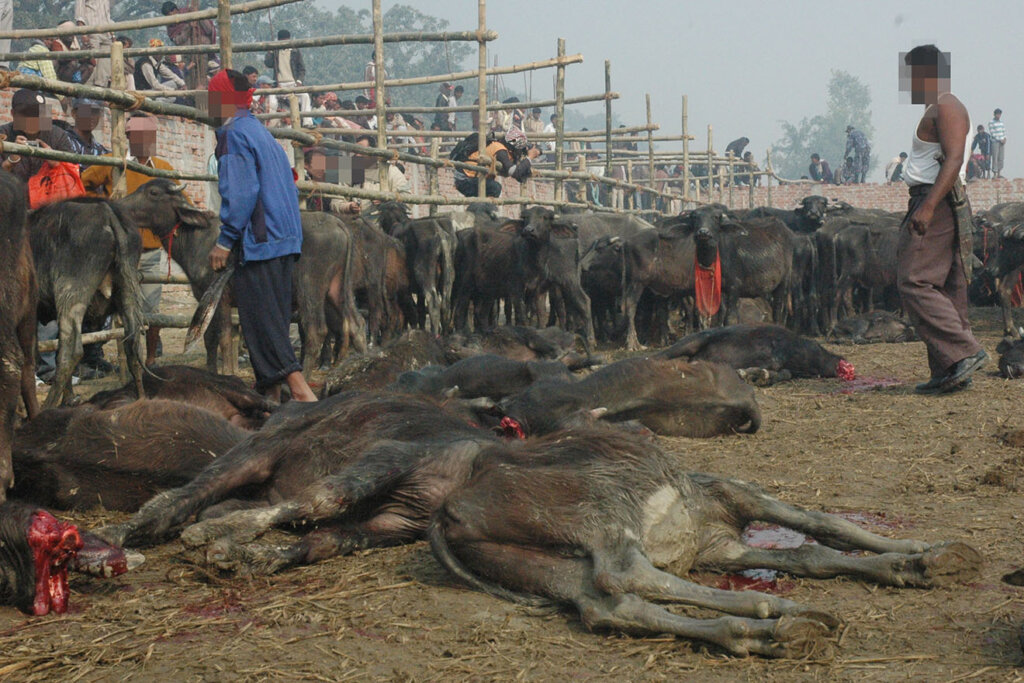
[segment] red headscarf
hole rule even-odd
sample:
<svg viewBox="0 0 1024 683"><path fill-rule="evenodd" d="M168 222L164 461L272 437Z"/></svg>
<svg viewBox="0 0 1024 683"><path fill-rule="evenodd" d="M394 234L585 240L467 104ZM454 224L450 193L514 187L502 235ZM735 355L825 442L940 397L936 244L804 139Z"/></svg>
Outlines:
<svg viewBox="0 0 1024 683"><path fill-rule="evenodd" d="M222 102L234 104L236 107L246 109L250 108L252 102L253 92L251 88L245 91L237 91L231 79L228 75L226 70L220 70L209 82L207 91L211 93L215 92L220 93L220 97Z"/></svg>

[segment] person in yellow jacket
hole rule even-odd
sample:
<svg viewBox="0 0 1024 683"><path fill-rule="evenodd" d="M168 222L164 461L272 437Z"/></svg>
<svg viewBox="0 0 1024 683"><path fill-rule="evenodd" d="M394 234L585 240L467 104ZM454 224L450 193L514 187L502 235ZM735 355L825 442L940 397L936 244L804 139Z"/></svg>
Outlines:
<svg viewBox="0 0 1024 683"><path fill-rule="evenodd" d="M141 164L157 169L174 170L170 163L154 155L156 150L157 118L147 115L134 115L126 123L131 158ZM168 267L160 239L148 228L139 225L143 250L138 267L143 275L165 275ZM82 173L82 183L91 196L110 197L113 187L113 168L108 166L91 166ZM162 284L142 284L143 308L146 315L158 312L162 291ZM146 337L146 365L155 363L160 342L160 327L149 326ZM125 174L126 190L129 195L153 178L129 168Z"/></svg>
<svg viewBox="0 0 1024 683"><path fill-rule="evenodd" d="M486 178L486 197L501 197L502 185L495 179L499 175L506 177L511 177L522 183L532 174L530 159L538 155L540 151L530 147L524 133L513 126L502 137L489 140L484 153L489 159L490 170ZM466 197L477 197L477 172L463 169L456 169L454 175L454 183L457 190ZM475 149L463 158L453 156L453 160L476 164L480 156L479 151Z"/></svg>

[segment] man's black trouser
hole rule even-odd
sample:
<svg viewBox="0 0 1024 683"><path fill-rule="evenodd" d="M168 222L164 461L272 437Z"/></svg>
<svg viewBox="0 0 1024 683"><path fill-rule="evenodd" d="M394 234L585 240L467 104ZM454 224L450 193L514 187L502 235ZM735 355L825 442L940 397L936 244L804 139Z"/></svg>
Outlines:
<svg viewBox="0 0 1024 683"><path fill-rule="evenodd" d="M291 373L302 370L292 347L289 332L292 310L293 269L299 256L292 254L263 261L248 261L237 267L233 279L233 290L243 333L256 379L257 390L263 391L279 383Z"/></svg>

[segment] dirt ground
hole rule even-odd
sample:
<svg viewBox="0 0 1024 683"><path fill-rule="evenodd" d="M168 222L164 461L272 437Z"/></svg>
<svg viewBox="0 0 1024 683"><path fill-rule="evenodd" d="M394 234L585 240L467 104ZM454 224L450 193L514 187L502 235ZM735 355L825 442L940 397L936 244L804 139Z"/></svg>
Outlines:
<svg viewBox="0 0 1024 683"><path fill-rule="evenodd" d="M521 680L902 680L959 681L1020 680L1024 673L1018 634L1024 618L1024 590L1000 583L1001 574L1024 565L1021 543L1024 509L1024 452L999 437L1024 425L1020 409L1024 384L999 379L993 363L976 377L972 391L941 397L916 397L910 389L924 375L924 346L914 344L834 347L854 364L860 377L900 382L880 389L858 384L847 394L838 380L799 381L757 391L766 420L758 434L701 440L663 439L664 446L694 469L752 480L783 500L815 509L851 512L877 533L935 541L964 540L985 555L986 565L977 583L933 590L883 588L858 581L785 579L778 584L785 597L834 613L846 621L835 657L823 662L731 658L716 650L672 637L638 638L586 631L572 612L537 612L461 588L437 565L425 543L360 553L268 578L247 579L211 574L188 558L177 543L146 551L147 563L130 574L109 581L74 576L70 613L31 619L10 608L0 608L0 680L97 681L149 678L159 680ZM973 311L980 338L993 358L999 330L994 310ZM74 517L86 528L118 518L100 511ZM165 346L180 350L179 333L167 333ZM714 585L719 577L707 575L695 578Z"/></svg>

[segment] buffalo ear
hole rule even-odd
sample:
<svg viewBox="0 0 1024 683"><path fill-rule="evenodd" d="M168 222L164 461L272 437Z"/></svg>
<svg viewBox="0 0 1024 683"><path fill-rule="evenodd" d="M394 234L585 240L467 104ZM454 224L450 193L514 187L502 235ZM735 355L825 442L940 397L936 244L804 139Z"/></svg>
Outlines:
<svg viewBox="0 0 1024 683"><path fill-rule="evenodd" d="M571 223L558 222L553 224L551 230L552 235L559 238L571 238L578 237L578 228L575 224Z"/></svg>

